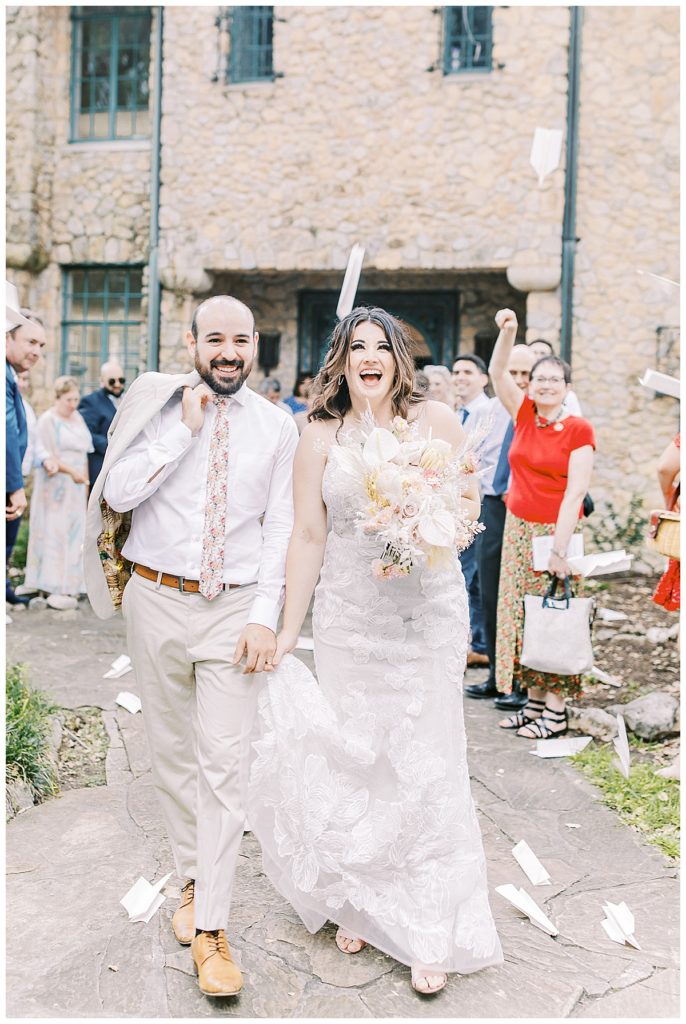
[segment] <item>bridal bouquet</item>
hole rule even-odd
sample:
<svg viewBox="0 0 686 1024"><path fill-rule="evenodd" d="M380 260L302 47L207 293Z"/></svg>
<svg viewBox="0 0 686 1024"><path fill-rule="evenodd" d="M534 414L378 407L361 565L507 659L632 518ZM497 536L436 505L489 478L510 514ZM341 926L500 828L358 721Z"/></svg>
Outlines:
<svg viewBox="0 0 686 1024"><path fill-rule="evenodd" d="M448 561L452 552L465 550L484 526L469 519L460 499L470 479L477 472L478 462L473 452L476 441L474 437L455 455L449 442L420 436L418 425L396 416L390 430L376 426L371 414L366 414L357 437L350 436L337 452L343 467L351 478L351 494L360 531L365 535L378 537L380 546L379 557L373 560L371 568L377 578L394 578L409 574L415 565L425 563L431 568L437 568Z"/></svg>

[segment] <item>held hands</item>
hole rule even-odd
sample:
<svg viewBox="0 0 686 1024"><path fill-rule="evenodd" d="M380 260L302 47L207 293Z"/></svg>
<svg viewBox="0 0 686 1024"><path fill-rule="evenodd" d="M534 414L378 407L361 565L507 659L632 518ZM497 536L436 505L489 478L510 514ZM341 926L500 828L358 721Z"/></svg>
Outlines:
<svg viewBox="0 0 686 1024"><path fill-rule="evenodd" d="M516 336L518 325L517 318L515 312L506 308L501 310L496 314L495 319L496 324L500 330Z"/></svg>
<svg viewBox="0 0 686 1024"><path fill-rule="evenodd" d="M6 509L6 521L10 521L19 518L27 508L27 497L24 489L21 488L16 491L8 495Z"/></svg>
<svg viewBox="0 0 686 1024"><path fill-rule="evenodd" d="M199 433L203 425L205 408L208 402L214 402L215 394L206 383L202 382L193 388L185 387L182 393L182 414L181 421L190 429L193 437Z"/></svg>
<svg viewBox="0 0 686 1024"><path fill-rule="evenodd" d="M279 664L284 654L291 652L297 646L298 635L289 633L283 630L279 634L277 639L275 652L272 659L271 665L264 670L267 671L273 671Z"/></svg>
<svg viewBox="0 0 686 1024"><path fill-rule="evenodd" d="M276 637L273 631L267 627L253 623L249 623L242 632L237 643L232 663L237 666L244 656L246 660L243 674L247 674L265 671L270 671L276 646Z"/></svg>

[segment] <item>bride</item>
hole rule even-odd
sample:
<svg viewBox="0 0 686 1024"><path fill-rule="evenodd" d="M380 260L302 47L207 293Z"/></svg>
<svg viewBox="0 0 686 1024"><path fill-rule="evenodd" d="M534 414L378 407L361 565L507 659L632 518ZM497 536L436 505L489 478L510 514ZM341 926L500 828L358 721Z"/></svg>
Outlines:
<svg viewBox="0 0 686 1024"><path fill-rule="evenodd" d="M381 578L371 568L379 553L379 538L360 536L351 498L352 481L344 466L345 449L360 443L360 427L370 409L377 427L391 428L394 417L403 417L421 437L443 438L456 453L464 446L464 432L449 407L413 393L414 368L407 331L399 321L381 309L358 307L338 323L316 384L317 394L294 460L295 525L288 550L284 617L269 679L260 696L249 797L251 827L262 847L264 871L313 933L329 919L340 925L335 939L341 952L355 954L368 943L410 967L413 986L419 993L434 993L445 986L448 972L468 973L502 962L502 952L488 902L485 857L469 784L462 700L469 622L465 585L455 552L442 567L413 566L409 574ZM301 661L287 655L294 648L318 577L313 616L314 651L319 686ZM478 487L472 481L461 499L470 519L479 517Z"/></svg>

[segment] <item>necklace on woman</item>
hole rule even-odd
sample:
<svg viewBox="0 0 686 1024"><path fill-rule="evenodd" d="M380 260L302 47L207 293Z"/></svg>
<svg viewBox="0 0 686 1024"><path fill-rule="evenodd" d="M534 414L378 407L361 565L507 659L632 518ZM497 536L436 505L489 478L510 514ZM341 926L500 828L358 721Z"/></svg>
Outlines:
<svg viewBox="0 0 686 1024"><path fill-rule="evenodd" d="M563 422L559 422L563 412L563 407L561 406L556 416L552 419L543 421L539 415L537 409L535 412L535 421L537 428L544 429L552 425L555 431L561 431L565 428Z"/></svg>

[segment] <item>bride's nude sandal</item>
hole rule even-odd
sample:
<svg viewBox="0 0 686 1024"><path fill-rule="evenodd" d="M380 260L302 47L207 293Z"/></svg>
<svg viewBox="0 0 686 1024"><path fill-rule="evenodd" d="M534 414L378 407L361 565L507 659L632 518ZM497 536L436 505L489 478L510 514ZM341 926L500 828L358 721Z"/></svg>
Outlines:
<svg viewBox="0 0 686 1024"><path fill-rule="evenodd" d="M339 927L335 937L336 944L340 951L350 955L358 953L367 945L366 941L345 931L343 928ZM354 949L350 948L351 945L343 946L341 942L352 943L359 943L359 947Z"/></svg>
<svg viewBox="0 0 686 1024"><path fill-rule="evenodd" d="M428 967L423 965L415 964L411 966L411 983L414 990L420 994L426 995L430 995L438 992L444 988L447 982L447 975L433 967ZM439 983L434 985L429 984L429 979L439 979ZM426 981L426 987L419 985L421 981Z"/></svg>

